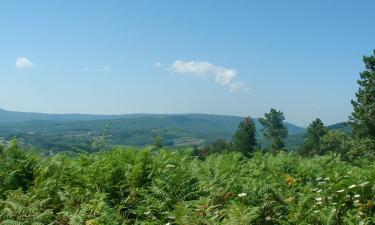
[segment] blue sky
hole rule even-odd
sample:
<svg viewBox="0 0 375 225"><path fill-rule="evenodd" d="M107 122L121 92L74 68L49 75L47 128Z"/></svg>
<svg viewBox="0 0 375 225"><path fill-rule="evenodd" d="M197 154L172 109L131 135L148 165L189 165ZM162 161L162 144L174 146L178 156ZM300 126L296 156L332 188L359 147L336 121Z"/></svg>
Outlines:
<svg viewBox="0 0 375 225"><path fill-rule="evenodd" d="M362 56L371 54L375 48L375 29L372 28L374 1L201 1L1 1L0 9L0 107L9 110L58 113L69 113L73 112L103 114L148 113L209 113L260 117L272 107L283 111L288 121L304 126L317 117L329 124L346 120L352 109L350 102L357 88L356 81L363 67Z"/></svg>

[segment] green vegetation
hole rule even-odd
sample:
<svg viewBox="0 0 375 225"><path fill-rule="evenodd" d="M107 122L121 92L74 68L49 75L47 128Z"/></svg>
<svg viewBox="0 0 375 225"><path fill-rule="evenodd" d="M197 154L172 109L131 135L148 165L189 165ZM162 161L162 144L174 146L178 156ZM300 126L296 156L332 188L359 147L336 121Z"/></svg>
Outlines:
<svg viewBox="0 0 375 225"><path fill-rule="evenodd" d="M354 110L350 118L350 123L353 129L353 134L361 138L366 137L375 140L375 87L375 50L374 55L368 57L364 56L363 61L365 65L366 70L360 73L360 80L357 81L360 87L356 94L357 100L353 100L352 103Z"/></svg>
<svg viewBox="0 0 375 225"><path fill-rule="evenodd" d="M254 121L249 117L247 117L240 123L239 127L235 133L234 135L234 139L233 144L234 142L234 148L237 149L242 152L245 156L249 156L254 151L257 144L256 135L256 129Z"/></svg>
<svg viewBox="0 0 375 225"><path fill-rule="evenodd" d="M0 123L0 136L7 140L14 138L21 140L24 144L55 152L59 151L84 152L92 151L92 144L102 136L104 127L107 126L106 135L106 143L111 146L122 145L143 147L153 143L155 136L160 136L163 140L165 146L169 147L194 146L194 145L203 146L211 143L218 139L231 140L233 135L239 124L244 118L241 117L197 114L183 114L181 115L130 115L118 118L117 119L105 116L101 117L97 116L90 120L91 117L72 117L71 120L47 120L51 117L46 117L42 120L28 120L16 122L9 121ZM285 124L290 134L297 134L305 131L305 129L286 122ZM259 143L265 142L261 134L262 127L257 119L253 119L257 130ZM0 121L2 117L0 110ZM13 114L11 111L7 114Z"/></svg>
<svg viewBox="0 0 375 225"><path fill-rule="evenodd" d="M285 146L285 144L284 140L288 135L288 129L284 126L283 121L285 118L282 112L271 109L269 113L266 113L264 118L260 118L260 122L263 126L264 127L264 131L263 135L272 141L271 148L271 150L275 152L276 151L283 150Z"/></svg>
<svg viewBox="0 0 375 225"><path fill-rule="evenodd" d="M83 154L73 157L61 154L47 158L43 158L22 150L14 143L1 153L0 162L0 224L167 224L375 224L375 164L365 159L358 160L354 166L333 155L304 158L296 154L281 152L275 155L271 154L256 153L249 159L239 153L213 154L202 160L193 157L186 151L149 150L116 148L111 151L93 154Z"/></svg>

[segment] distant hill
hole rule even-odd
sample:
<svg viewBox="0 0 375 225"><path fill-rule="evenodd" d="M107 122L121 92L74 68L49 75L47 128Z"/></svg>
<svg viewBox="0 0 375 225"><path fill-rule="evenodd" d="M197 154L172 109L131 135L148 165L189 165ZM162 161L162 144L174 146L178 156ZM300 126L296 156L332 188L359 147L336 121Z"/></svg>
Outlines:
<svg viewBox="0 0 375 225"><path fill-rule="evenodd" d="M75 114L52 114L15 112L0 110L0 137L7 139L15 137L22 139L25 143L42 148L60 150L87 149L93 139L101 135L104 127L108 124L108 142L113 145L128 145L143 146L151 143L155 135L160 135L164 140L167 145L172 146L201 145L209 143L217 139L223 139L230 140L234 132L244 117L202 114L141 114L119 115L97 115ZM285 123L291 135L305 132L305 128L300 127L289 123ZM258 120L254 119L259 134L261 131L261 126Z"/></svg>
<svg viewBox="0 0 375 225"><path fill-rule="evenodd" d="M334 124L327 127L331 130L337 130L348 133L352 131L352 130L350 126L347 122L343 122L335 124Z"/></svg>

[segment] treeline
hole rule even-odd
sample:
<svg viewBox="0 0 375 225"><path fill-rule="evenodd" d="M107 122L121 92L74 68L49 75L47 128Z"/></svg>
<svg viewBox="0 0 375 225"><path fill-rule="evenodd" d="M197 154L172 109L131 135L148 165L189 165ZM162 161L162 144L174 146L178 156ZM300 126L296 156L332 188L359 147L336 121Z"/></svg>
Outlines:
<svg viewBox="0 0 375 225"><path fill-rule="evenodd" d="M307 129L307 136L303 143L295 152L303 156L324 155L330 153L335 153L341 156L345 161L353 161L363 157L368 159L375 160L375 55L368 57L364 56L363 61L365 65L365 70L360 73L360 79L358 80L359 88L356 94L356 100L352 100L353 110L348 122L351 128L351 133L339 131L330 131L319 118L312 121ZM245 118L240 124L237 130L233 136L231 143L224 140L218 140L207 146L200 149L195 147L193 154L201 158L203 158L210 154L235 151L241 152L246 156L251 156L254 152L259 151L275 153L281 151L286 151L285 146L285 140L288 135L288 130L283 124L284 116L282 112L272 109L264 117L259 119L263 127L263 136L270 142L270 146L260 146L257 140L257 136L254 121L249 117Z"/></svg>

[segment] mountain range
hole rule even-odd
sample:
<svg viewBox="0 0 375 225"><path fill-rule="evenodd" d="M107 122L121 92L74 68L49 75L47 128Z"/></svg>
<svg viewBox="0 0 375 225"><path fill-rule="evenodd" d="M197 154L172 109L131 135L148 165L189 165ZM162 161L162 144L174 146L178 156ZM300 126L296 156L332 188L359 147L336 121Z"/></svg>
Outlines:
<svg viewBox="0 0 375 225"><path fill-rule="evenodd" d="M66 150L72 151L89 150L92 143L100 137L106 137L108 144L115 145L120 145L143 146L152 143L155 136L161 136L167 146L171 146L175 147L182 146L204 145L212 142L217 139L231 140L233 134L244 117L232 116L204 114L136 114L112 115L68 114L57 114L35 113L16 112L0 109L0 137L5 140L9 140L13 138L19 138L24 144L34 146L39 148L57 151ZM307 129L290 123L284 122L290 133L286 143L290 146L298 145L302 142ZM258 137L261 142L265 143L261 134L262 127L258 119L254 119L257 129ZM346 124L341 124L336 127L345 129Z"/></svg>

